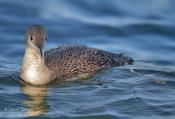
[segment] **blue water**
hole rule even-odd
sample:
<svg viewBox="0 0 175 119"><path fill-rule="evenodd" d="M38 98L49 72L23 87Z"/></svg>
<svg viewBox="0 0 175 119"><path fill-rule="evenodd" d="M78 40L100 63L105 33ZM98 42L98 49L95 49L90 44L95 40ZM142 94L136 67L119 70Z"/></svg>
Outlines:
<svg viewBox="0 0 175 119"><path fill-rule="evenodd" d="M171 0L94 0L32 0L28 1L20 0L0 0L0 89L0 118L25 118L29 117L71 119L153 119L175 119L175 28L175 1ZM117 67L111 69L100 73L88 80L80 81L67 81L42 87L34 87L29 85L25 85L19 81L19 73L24 50L24 38L26 29L33 24L42 24L47 28L48 34L48 41L45 48L46 50L50 48L65 44L83 44L92 47L98 48L117 53L122 53L131 57L135 60L134 64L129 66Z"/></svg>

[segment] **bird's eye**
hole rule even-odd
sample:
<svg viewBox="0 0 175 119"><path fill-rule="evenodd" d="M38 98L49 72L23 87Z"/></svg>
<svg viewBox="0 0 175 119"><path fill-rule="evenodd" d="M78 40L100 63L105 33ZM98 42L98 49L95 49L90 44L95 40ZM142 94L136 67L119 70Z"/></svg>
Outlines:
<svg viewBox="0 0 175 119"><path fill-rule="evenodd" d="M33 39L33 37L30 37L31 42Z"/></svg>

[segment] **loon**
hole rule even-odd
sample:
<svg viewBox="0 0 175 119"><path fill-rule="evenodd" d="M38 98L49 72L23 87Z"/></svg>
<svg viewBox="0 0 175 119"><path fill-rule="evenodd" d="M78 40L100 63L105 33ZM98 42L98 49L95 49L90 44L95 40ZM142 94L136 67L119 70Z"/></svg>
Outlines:
<svg viewBox="0 0 175 119"><path fill-rule="evenodd" d="M75 77L86 77L91 76L102 70L107 69L111 67L115 67L120 66L127 64L131 64L135 61L133 59L129 57L122 54L117 54L110 52L82 45L65 45L50 49L50 50L44 52L43 49L45 44L47 40L47 34L46 30L43 25L34 25L27 29L25 40L25 51L21 68L20 75L20 76L24 81L33 85L43 85L47 84L52 81L58 79L64 80L69 79Z"/></svg>

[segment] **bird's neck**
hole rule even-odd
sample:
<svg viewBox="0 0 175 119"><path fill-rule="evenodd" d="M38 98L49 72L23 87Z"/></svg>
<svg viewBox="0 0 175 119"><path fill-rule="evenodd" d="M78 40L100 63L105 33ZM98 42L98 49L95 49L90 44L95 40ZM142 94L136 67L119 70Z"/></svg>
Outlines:
<svg viewBox="0 0 175 119"><path fill-rule="evenodd" d="M24 56L21 70L21 74L20 75L22 79L29 83L36 85L40 85L48 83L51 77L50 76L50 72L48 68L45 64L44 57L44 53L42 57L38 50L34 48L26 47Z"/></svg>

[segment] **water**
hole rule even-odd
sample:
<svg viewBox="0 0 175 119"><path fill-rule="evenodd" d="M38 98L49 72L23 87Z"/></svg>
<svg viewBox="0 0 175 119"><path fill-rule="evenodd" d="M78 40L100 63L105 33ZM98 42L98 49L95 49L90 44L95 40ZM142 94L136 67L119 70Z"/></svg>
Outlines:
<svg viewBox="0 0 175 119"><path fill-rule="evenodd" d="M1 0L0 3L0 88L0 118L23 118L27 117L71 119L113 119L117 118L130 119L145 119L149 118L160 119L175 119L175 57L174 53L175 49L175 6L174 0L147 0L143 1L137 0L132 1L128 0L75 0L38 0L37 2L34 0L27 1L19 0L14 1L10 0ZM39 23L47 27L48 33L48 41L46 49L65 44L82 44L118 53L123 53L135 59L134 65L112 68L112 69L101 73L88 80L80 81L74 81L60 82L43 87L34 87L29 85L25 85L19 82L19 72L24 51L24 34L27 27Z"/></svg>

